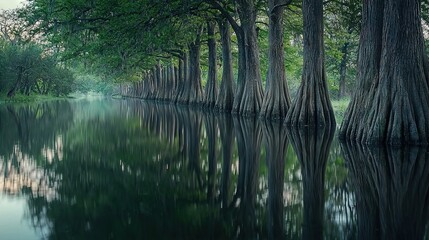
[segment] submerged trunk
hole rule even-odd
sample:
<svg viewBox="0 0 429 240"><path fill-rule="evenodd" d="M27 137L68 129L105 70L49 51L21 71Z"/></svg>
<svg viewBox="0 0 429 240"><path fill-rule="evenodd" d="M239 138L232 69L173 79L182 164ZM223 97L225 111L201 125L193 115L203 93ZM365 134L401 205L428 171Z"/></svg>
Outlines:
<svg viewBox="0 0 429 240"><path fill-rule="evenodd" d="M326 74L324 64L323 25L323 0L303 0L304 36L304 57L302 81L297 94L286 117L286 124L293 126L329 126L335 124L335 119L328 92Z"/></svg>
<svg viewBox="0 0 429 240"><path fill-rule="evenodd" d="M215 30L215 26L214 22L207 22L208 38L208 50L209 54L208 59L208 77L205 89L205 97L204 108L212 108L215 106L218 88L217 90L217 64Z"/></svg>
<svg viewBox="0 0 429 240"><path fill-rule="evenodd" d="M290 106L290 98L285 75L284 56L284 48L283 14L284 8L283 6L279 7L281 0L269 0L269 41L268 72L265 93L261 110L260 115L265 118L277 120L278 119L284 119Z"/></svg>
<svg viewBox="0 0 429 240"><path fill-rule="evenodd" d="M219 25L222 45L222 78L220 87L220 91L216 103L216 110L223 112L229 112L232 110L234 98L233 93L234 95L234 89L233 70L231 48L231 40L230 25L225 19L220 21Z"/></svg>
<svg viewBox="0 0 429 240"><path fill-rule="evenodd" d="M429 64L424 48L424 42L420 14L420 0L405 1L395 0L387 0L381 1L369 0L364 2L363 11L363 18L358 67L358 89L353 95L352 100L347 111L341 128L340 137L349 139L366 144L381 143L392 145L403 145L408 144L425 145L429 144Z"/></svg>

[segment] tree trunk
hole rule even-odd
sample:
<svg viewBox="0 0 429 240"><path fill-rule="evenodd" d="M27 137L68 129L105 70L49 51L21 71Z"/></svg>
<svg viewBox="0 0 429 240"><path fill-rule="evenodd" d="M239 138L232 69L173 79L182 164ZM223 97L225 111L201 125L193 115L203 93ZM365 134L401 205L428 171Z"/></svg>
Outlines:
<svg viewBox="0 0 429 240"><path fill-rule="evenodd" d="M186 71L187 67L186 66L187 59L187 55L184 51L181 58L179 58L179 72L178 87L178 91L176 99L175 98L175 103L179 103L181 100L183 96L186 82Z"/></svg>
<svg viewBox="0 0 429 240"><path fill-rule="evenodd" d="M367 144L378 144L383 143L391 145L429 145L429 66L427 56L424 49L424 44L420 13L420 0L405 1L395 0L374 1L370 0L364 2L363 18L358 67L358 90L353 96L352 101L347 111L341 128L340 137Z"/></svg>
<svg viewBox="0 0 429 240"><path fill-rule="evenodd" d="M230 24L224 19L219 22L219 24L222 46L222 79L220 87L220 91L217 99L216 106L216 110L223 112L229 112L232 110L234 98L233 93L234 95L234 89L233 70L231 48L231 41Z"/></svg>
<svg viewBox="0 0 429 240"><path fill-rule="evenodd" d="M342 55L342 59L340 65L340 69L339 88L339 93L338 97L341 98L345 97L346 95L346 79L347 67L348 55L348 51L350 43L349 42L345 42L341 50Z"/></svg>
<svg viewBox="0 0 429 240"><path fill-rule="evenodd" d="M16 93L16 92L20 86L22 79L23 69L22 67L18 67L18 72L16 81L13 87L8 91L7 95L9 98L13 97Z"/></svg>
<svg viewBox="0 0 429 240"><path fill-rule="evenodd" d="M283 16L284 7L279 7L282 1L280 0L268 0L269 8L269 41L268 72L265 93L260 114L262 117L275 120L284 119L290 106L290 98L285 75L284 57Z"/></svg>
<svg viewBox="0 0 429 240"><path fill-rule="evenodd" d="M186 75L184 88L182 96L179 102L181 104L188 104L193 105L200 104L203 99L203 94L201 84L201 80L200 57L200 50L201 44L200 39L202 28L200 28L197 33L195 41L189 44L188 49L189 47L189 61L189 65L185 65L185 69L188 68L188 70L185 70Z"/></svg>
<svg viewBox="0 0 429 240"><path fill-rule="evenodd" d="M242 100L246 78L246 60L245 45L244 34L242 28L240 28L234 31L237 37L238 51L238 66L237 87L235 93L232 112L234 114L239 114L241 102Z"/></svg>
<svg viewBox="0 0 429 240"><path fill-rule="evenodd" d="M286 117L286 124L293 126L326 126L335 125L335 119L329 96L326 80L326 76L324 64L323 22L323 0L303 0L304 40L304 57L302 81L297 94Z"/></svg>
<svg viewBox="0 0 429 240"><path fill-rule="evenodd" d="M207 82L205 88L205 95L204 108L213 108L215 105L218 92L217 85L217 61L216 50L215 27L215 22L208 21L207 25L208 35L208 77Z"/></svg>
<svg viewBox="0 0 429 240"><path fill-rule="evenodd" d="M162 92L163 88L162 83L162 71L160 61L158 60L156 67L156 73L155 71L156 81L155 98L155 100L160 100L162 96Z"/></svg>
<svg viewBox="0 0 429 240"><path fill-rule="evenodd" d="M238 0L239 10L239 15L244 37L245 60L246 66L245 71L246 71L244 84L238 112L240 115L247 116L253 116L259 113L262 102L262 86L260 72L259 50L258 45L256 27L257 10L255 5L255 0Z"/></svg>

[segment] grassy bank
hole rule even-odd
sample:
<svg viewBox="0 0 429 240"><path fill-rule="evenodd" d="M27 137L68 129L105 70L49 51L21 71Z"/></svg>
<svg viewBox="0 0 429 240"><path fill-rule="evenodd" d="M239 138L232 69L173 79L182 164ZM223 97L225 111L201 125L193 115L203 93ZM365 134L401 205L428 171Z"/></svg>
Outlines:
<svg viewBox="0 0 429 240"><path fill-rule="evenodd" d="M350 102L350 99L348 98L344 98L346 99L337 100L333 100L332 103L333 108L336 119L337 125L340 125L344 117L345 112Z"/></svg>
<svg viewBox="0 0 429 240"><path fill-rule="evenodd" d="M1 94L0 97L0 104L5 103L13 103L32 102L36 102L45 101L58 100L65 99L68 97L60 97L49 95L28 95L30 96L18 94L11 98L7 97L5 94Z"/></svg>

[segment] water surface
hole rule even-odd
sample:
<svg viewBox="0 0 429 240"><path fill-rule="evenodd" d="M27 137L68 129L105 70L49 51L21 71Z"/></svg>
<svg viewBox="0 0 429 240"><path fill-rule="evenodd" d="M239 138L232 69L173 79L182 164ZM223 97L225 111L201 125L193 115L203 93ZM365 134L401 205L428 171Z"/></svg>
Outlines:
<svg viewBox="0 0 429 240"><path fill-rule="evenodd" d="M0 239L383 239L424 239L428 217L429 167L427 150L418 148L398 149L374 148L338 143L331 128L320 129L289 130L278 124L205 112L194 109L132 100L86 99L79 100L0 105L0 189Z"/></svg>

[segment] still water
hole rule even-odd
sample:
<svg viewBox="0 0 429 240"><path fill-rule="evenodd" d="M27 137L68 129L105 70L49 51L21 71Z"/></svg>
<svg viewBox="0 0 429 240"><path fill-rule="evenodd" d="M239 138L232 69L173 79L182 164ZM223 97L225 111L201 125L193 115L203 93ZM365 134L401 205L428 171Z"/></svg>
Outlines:
<svg viewBox="0 0 429 240"><path fill-rule="evenodd" d="M415 148L401 149L371 148L338 143L331 129L292 131L280 125L253 119L245 119L199 111L192 109L132 100L85 99L25 104L0 104L0 239L258 239L426 239L426 224L428 219L429 175L429 155L426 149Z"/></svg>

